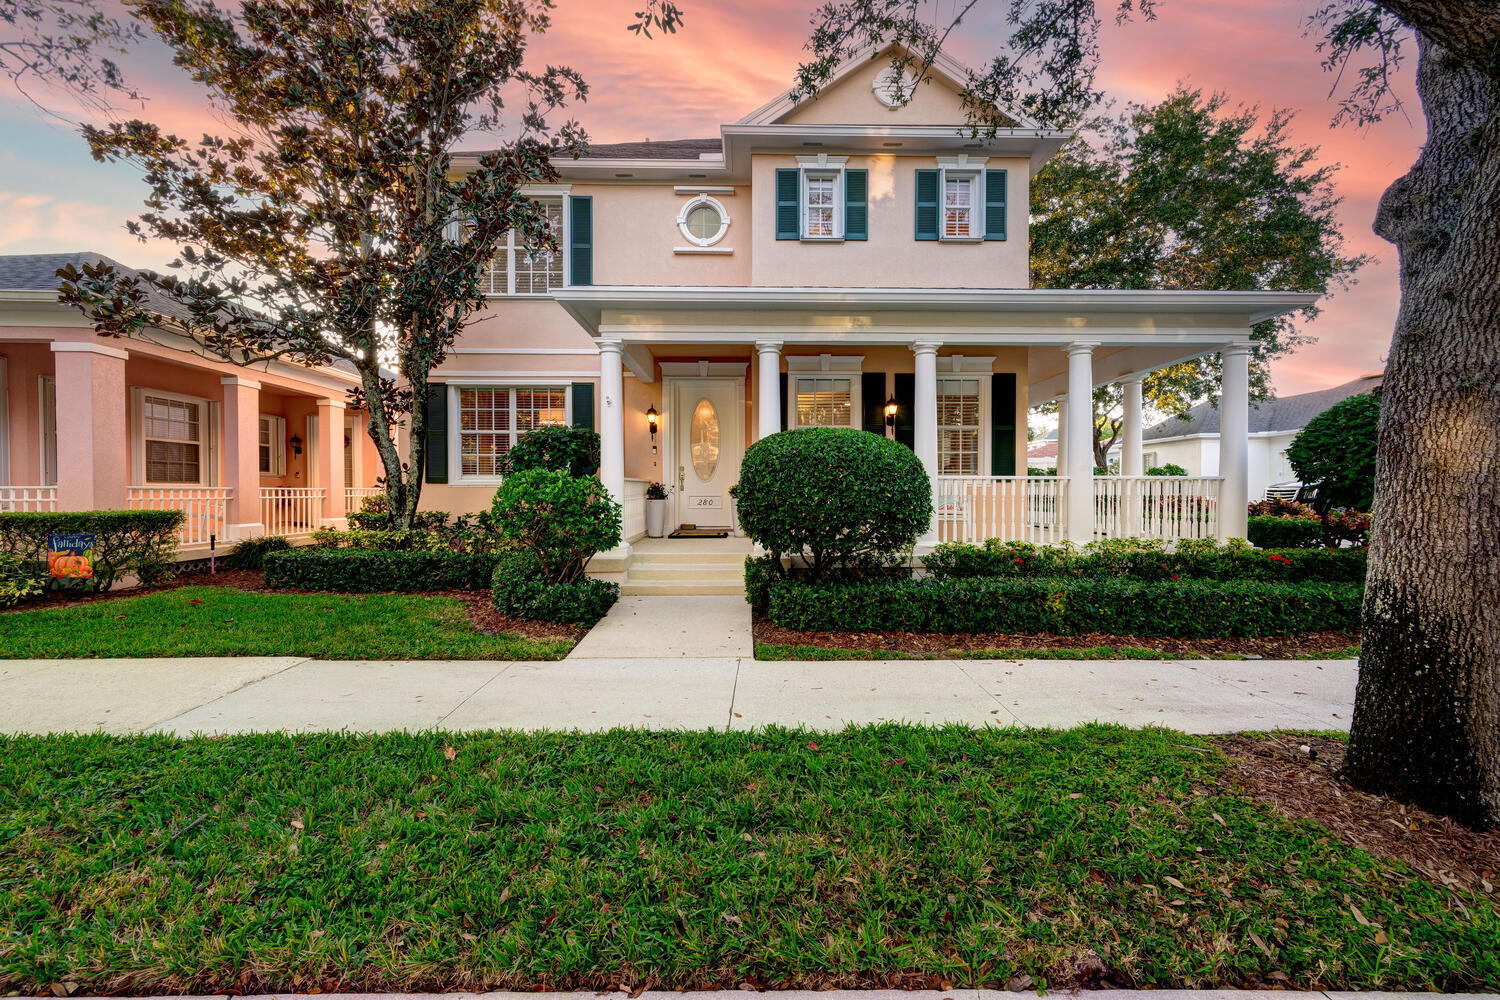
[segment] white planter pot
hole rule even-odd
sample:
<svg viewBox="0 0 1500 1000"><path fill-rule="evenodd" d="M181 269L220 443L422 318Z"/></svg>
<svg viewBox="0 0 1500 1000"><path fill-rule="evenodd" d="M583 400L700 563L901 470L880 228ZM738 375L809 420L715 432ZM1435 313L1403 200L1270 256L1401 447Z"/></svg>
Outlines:
<svg viewBox="0 0 1500 1000"><path fill-rule="evenodd" d="M668 501L664 499L646 499L645 504L646 526L648 536L655 538L663 537L665 533L666 510Z"/></svg>

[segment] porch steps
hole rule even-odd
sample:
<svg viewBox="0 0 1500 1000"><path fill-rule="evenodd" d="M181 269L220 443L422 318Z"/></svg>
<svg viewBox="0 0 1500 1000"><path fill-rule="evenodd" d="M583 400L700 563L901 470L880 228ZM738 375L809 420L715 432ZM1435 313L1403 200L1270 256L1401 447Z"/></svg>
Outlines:
<svg viewBox="0 0 1500 1000"><path fill-rule="evenodd" d="M740 552L668 551L634 552L621 589L622 596L743 595L744 554Z"/></svg>

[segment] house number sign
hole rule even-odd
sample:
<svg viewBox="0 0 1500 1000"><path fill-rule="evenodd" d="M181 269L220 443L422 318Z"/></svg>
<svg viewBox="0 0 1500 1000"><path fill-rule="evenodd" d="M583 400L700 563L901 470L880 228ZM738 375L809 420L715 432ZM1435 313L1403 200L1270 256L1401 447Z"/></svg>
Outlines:
<svg viewBox="0 0 1500 1000"><path fill-rule="evenodd" d="M688 504L689 508L693 510L721 510L723 506L723 501L721 496L690 496Z"/></svg>

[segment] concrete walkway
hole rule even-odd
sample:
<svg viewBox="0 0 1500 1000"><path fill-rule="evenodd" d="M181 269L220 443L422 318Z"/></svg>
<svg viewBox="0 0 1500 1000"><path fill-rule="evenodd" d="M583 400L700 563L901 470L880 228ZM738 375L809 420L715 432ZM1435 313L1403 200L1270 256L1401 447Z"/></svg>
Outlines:
<svg viewBox="0 0 1500 1000"><path fill-rule="evenodd" d="M0 733L67 731L206 733L265 731L472 729L500 728L601 730L615 727L741 729L776 724L830 730L852 723L898 721L1063 727L1096 720L1136 726L1155 724L1200 733L1279 728L1347 729L1356 678L1357 661L903 661L765 662L736 656L619 657L548 662L436 661L369 662L250 658L143 660L0 661Z"/></svg>
<svg viewBox="0 0 1500 1000"><path fill-rule="evenodd" d="M720 657L753 657L752 619L750 609L743 595L728 596L622 597L569 654L569 659Z"/></svg>

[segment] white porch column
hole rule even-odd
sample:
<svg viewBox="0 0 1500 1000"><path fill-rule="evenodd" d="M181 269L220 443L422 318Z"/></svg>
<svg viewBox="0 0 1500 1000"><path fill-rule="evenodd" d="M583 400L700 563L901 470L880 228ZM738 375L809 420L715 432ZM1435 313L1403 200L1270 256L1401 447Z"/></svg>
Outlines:
<svg viewBox="0 0 1500 1000"><path fill-rule="evenodd" d="M1068 397L1064 395L1057 399L1057 414L1058 418L1057 437L1057 453L1055 461L1056 472L1057 476L1066 476L1067 411Z"/></svg>
<svg viewBox="0 0 1500 1000"><path fill-rule="evenodd" d="M622 341L615 339L601 339L596 342L600 353L600 382L599 421L601 445L600 480L612 498L623 507L625 503L624 482L623 374ZM622 537L621 542L607 553L600 553L590 565L590 569L614 567L613 558L622 558L629 555L632 546Z"/></svg>
<svg viewBox="0 0 1500 1000"><path fill-rule="evenodd" d="M57 393L56 417L57 507L58 511L121 510L128 506L128 487L132 483L130 453L126 434L129 405L126 374L127 350L99 343L55 341L51 344Z"/></svg>
<svg viewBox="0 0 1500 1000"><path fill-rule="evenodd" d="M1218 508L1218 533L1220 538L1245 538L1247 533L1249 461L1248 443L1249 425L1249 365L1251 346L1248 342L1226 346L1222 351L1222 390L1220 402L1220 476L1224 478L1221 484Z"/></svg>
<svg viewBox="0 0 1500 1000"><path fill-rule="evenodd" d="M1120 466L1120 475L1130 477L1144 476L1143 459L1143 421L1142 376L1133 376L1120 381L1124 392L1123 417L1123 433Z"/></svg>
<svg viewBox="0 0 1500 1000"><path fill-rule="evenodd" d="M936 356L941 344L935 341L920 341L911 345L914 356L914 447L914 451L932 482L936 499L937 478L939 471L938 458L937 403L937 371ZM927 530L918 540L918 547L935 545L937 541L937 520L935 515Z"/></svg>
<svg viewBox="0 0 1500 1000"><path fill-rule="evenodd" d="M232 491L226 507L226 541L264 535L258 454L259 434L259 382L240 376L225 376L221 378L224 455L224 484Z"/></svg>
<svg viewBox="0 0 1500 1000"><path fill-rule="evenodd" d="M1065 406L1067 414L1066 472L1059 472L1069 477L1067 510L1068 514L1067 539L1076 543L1087 543L1094 539L1094 513L1093 456L1091 434L1093 421L1092 402L1093 381L1092 358L1093 343L1074 343L1067 346L1068 362L1068 393Z"/></svg>
<svg viewBox="0 0 1500 1000"><path fill-rule="evenodd" d="M778 433L781 429L781 415L784 404L780 392L780 352L784 342L777 340L755 341L758 358L757 441Z"/></svg>

